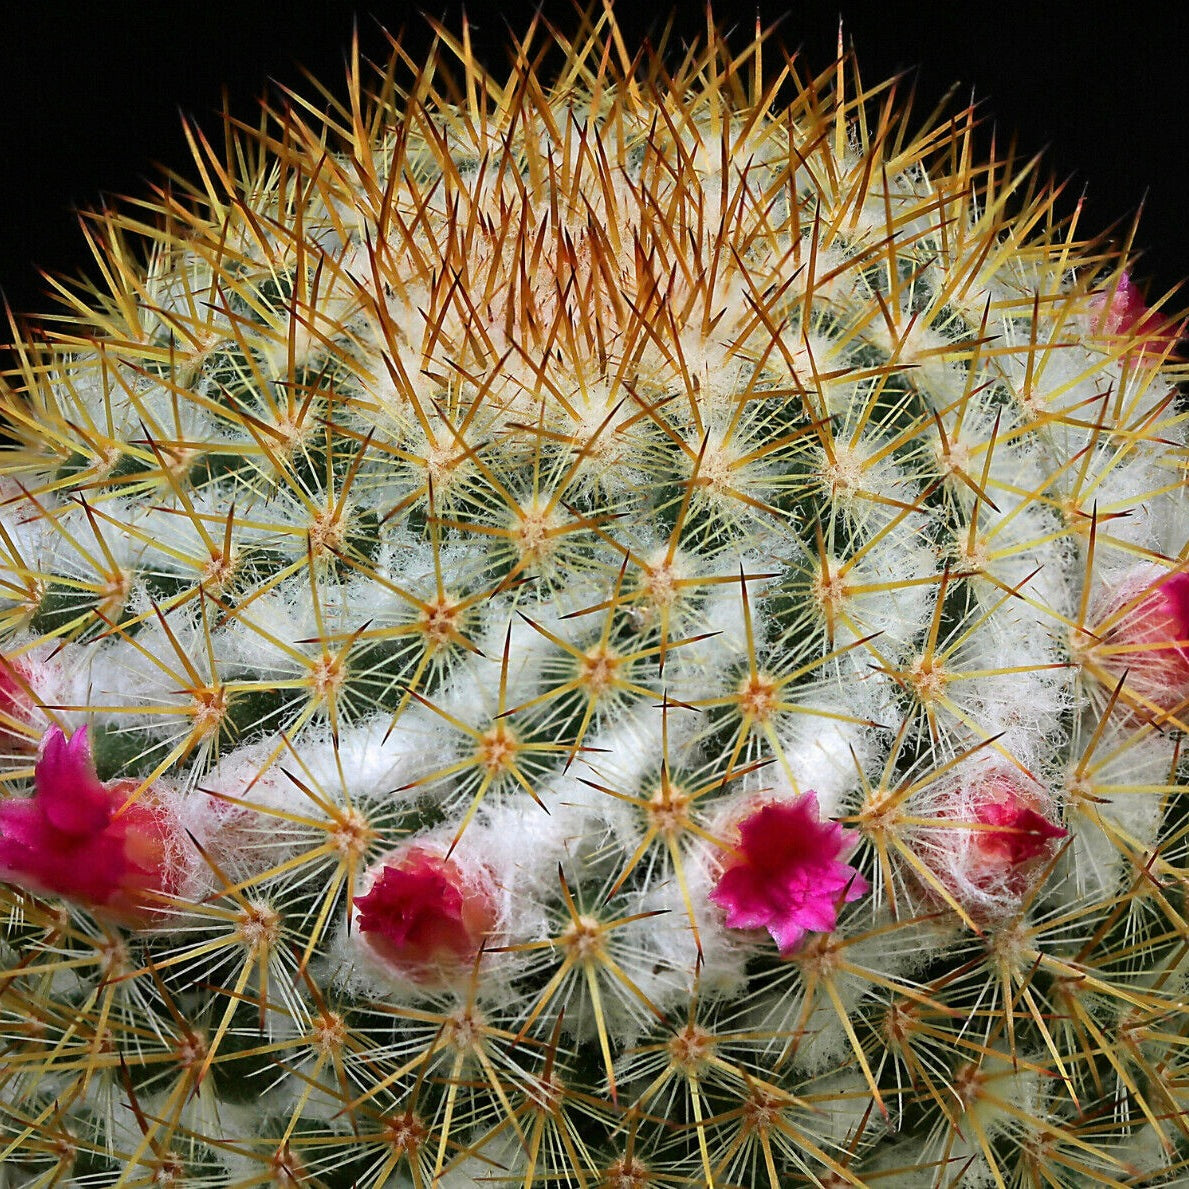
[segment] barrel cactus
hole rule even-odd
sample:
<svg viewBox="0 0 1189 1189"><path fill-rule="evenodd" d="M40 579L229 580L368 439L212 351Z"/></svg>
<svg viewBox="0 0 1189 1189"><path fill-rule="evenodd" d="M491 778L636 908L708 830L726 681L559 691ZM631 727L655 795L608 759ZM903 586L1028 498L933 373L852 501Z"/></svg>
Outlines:
<svg viewBox="0 0 1189 1189"><path fill-rule="evenodd" d="M977 161L970 110L919 127L890 88L863 89L848 58L813 78L766 39L634 52L606 8L591 10L571 37L534 23L500 77L479 66L466 33L441 29L430 60L354 68L342 100L286 101L254 127L229 123L224 151L194 131L194 178L89 219L97 280L64 289L65 314L20 337L2 396L0 681L1 1175L10 1185L417 1186L1173 1185L1189 1175L1186 709L1189 704L1189 506L1175 311L1142 297L1125 252L1079 238L1045 189L1006 160Z"/></svg>

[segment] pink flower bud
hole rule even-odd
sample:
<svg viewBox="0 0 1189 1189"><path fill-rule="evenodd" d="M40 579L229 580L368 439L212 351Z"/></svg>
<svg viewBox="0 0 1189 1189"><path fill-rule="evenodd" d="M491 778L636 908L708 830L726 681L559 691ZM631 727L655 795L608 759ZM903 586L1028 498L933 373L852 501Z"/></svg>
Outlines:
<svg viewBox="0 0 1189 1189"><path fill-rule="evenodd" d="M934 793L935 815L947 825L931 832L927 845L920 849L924 858L942 885L974 920L979 921L1014 911L1023 897L1031 890L1055 851L1055 843L1069 833L1046 816L1048 798L1042 787L1015 769L986 767L972 778L947 780Z"/></svg>
<svg viewBox="0 0 1189 1189"><path fill-rule="evenodd" d="M29 693L29 675L25 662L21 659L10 661L0 654L0 750L8 752L29 752L35 749L34 741L26 729L31 725L33 718L34 702Z"/></svg>
<svg viewBox="0 0 1189 1189"><path fill-rule="evenodd" d="M1130 571L1097 599L1088 631L1094 642L1085 650L1088 658L1114 680L1125 676L1126 686L1164 711L1176 712L1189 698L1189 573L1169 573L1160 567L1144 565Z"/></svg>
<svg viewBox="0 0 1189 1189"><path fill-rule="evenodd" d="M869 891L869 884L853 867L842 861L857 840L857 834L832 821L821 822L816 794L812 790L791 801L770 802L753 808L737 825L738 840L709 899L726 910L726 926L739 929L766 928L784 956L795 950L809 932L829 933L835 929L841 904L859 899Z"/></svg>
<svg viewBox="0 0 1189 1189"><path fill-rule="evenodd" d="M33 797L0 803L0 878L42 894L62 896L79 902L97 913L133 925L148 924L160 906L156 895L174 891L166 855L180 830L151 790L123 809L125 800L138 786L136 781L120 780L104 784L98 780L85 726L68 739L56 725L44 737L35 770L35 789Z"/></svg>
<svg viewBox="0 0 1189 1189"><path fill-rule="evenodd" d="M355 900L358 927L373 952L401 974L418 982L434 982L468 968L496 923L497 913L490 878L485 869L466 870L456 860L444 858L419 845L388 857L373 880L368 892Z"/></svg>
<svg viewBox="0 0 1189 1189"><path fill-rule="evenodd" d="M984 887L999 883L1018 887L1028 866L1036 859L1050 857L1052 841L1067 836L1066 830L1054 824L1023 800L1017 791L1005 785L990 782L978 790L975 797L973 829L969 847L971 862L970 873L977 884Z"/></svg>
<svg viewBox="0 0 1189 1189"><path fill-rule="evenodd" d="M1137 339L1136 346L1127 354L1142 363L1145 356L1153 356L1155 362L1175 347L1184 329L1183 324L1175 326L1161 313L1150 311L1128 273L1124 271L1114 288L1092 295L1090 302L1090 332L1104 337L1127 336Z"/></svg>

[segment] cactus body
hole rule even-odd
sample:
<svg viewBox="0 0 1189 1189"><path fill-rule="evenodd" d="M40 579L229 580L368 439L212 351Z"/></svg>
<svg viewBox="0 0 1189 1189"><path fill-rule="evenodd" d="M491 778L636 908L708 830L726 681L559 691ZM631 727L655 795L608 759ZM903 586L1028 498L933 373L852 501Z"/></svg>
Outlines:
<svg viewBox="0 0 1189 1189"><path fill-rule="evenodd" d="M3 1066L0 1153L9 1184L431 1186L1178 1184L1186 1166L1186 835L1181 748L1189 691L1185 414L1174 387L1176 327L1140 298L1121 259L1051 218L1053 197L1003 162L973 164L971 113L915 133L889 92L855 90L847 62L814 81L716 42L684 57L627 59L608 13L589 18L553 73L537 70L538 28L498 80L446 33L426 68L351 79L347 101L321 115L295 103L215 150L196 136L197 185L93 220L102 284L72 297L71 322L25 344L3 399L10 441L0 456L0 687Z"/></svg>

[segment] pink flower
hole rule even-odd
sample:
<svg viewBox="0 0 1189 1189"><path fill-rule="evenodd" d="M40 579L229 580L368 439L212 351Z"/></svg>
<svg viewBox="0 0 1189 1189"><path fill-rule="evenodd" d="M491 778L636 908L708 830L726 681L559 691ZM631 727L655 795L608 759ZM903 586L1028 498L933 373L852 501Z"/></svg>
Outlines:
<svg viewBox="0 0 1189 1189"><path fill-rule="evenodd" d="M466 872L459 864L416 845L387 861L365 895L355 900L358 927L374 952L402 974L417 981L429 981L470 965L497 920L492 888L486 873Z"/></svg>
<svg viewBox="0 0 1189 1189"><path fill-rule="evenodd" d="M1183 331L1183 324L1175 327L1161 313L1150 311L1128 273L1124 271L1114 288L1092 295L1090 303L1091 319L1090 332L1104 337L1128 336L1137 340L1135 348L1128 355L1135 355L1142 363L1145 355L1162 356L1174 349Z"/></svg>
<svg viewBox="0 0 1189 1189"><path fill-rule="evenodd" d="M816 794L810 791L790 802L773 802L758 807L738 824L738 844L709 898L727 911L726 923L729 928L748 929L766 928L784 956L798 947L808 932L830 932L836 928L839 905L859 899L869 891L869 883L841 858L851 850L857 837L837 823L820 820Z"/></svg>
<svg viewBox="0 0 1189 1189"><path fill-rule="evenodd" d="M1165 711L1176 711L1189 697L1189 573L1170 573L1158 567L1145 565L1135 568L1111 586L1095 604L1094 624L1088 629L1096 641L1088 649L1089 658L1114 678L1126 676L1127 686Z"/></svg>
<svg viewBox="0 0 1189 1189"><path fill-rule="evenodd" d="M85 726L68 739L56 725L45 735L35 769L35 792L31 798L0 802L0 878L40 893L70 898L103 915L134 925L148 923L159 906L154 894L171 892L174 886L166 865L167 849L179 831L150 793L122 810L125 801L138 785L132 779L103 783L98 780Z"/></svg>

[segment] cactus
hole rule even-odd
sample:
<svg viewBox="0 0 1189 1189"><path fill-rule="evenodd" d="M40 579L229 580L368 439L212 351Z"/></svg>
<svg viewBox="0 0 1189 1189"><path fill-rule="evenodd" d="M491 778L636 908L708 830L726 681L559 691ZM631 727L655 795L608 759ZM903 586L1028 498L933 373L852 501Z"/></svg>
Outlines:
<svg viewBox="0 0 1189 1189"><path fill-rule="evenodd" d="M567 37L535 21L500 78L444 28L429 61L351 70L346 99L267 110L258 128L229 122L224 152L194 131L195 177L89 219L99 280L63 288L67 315L22 339L1 400L8 438L0 454L0 748L2 752L0 1176L10 1185L416 1186L1174 1185L1189 1175L1185 762L1180 751L1189 700L1189 506L1175 316L1140 296L1125 255L1054 215L1055 194L1007 159L977 163L971 109L920 128L889 87L863 88L848 57L813 78L767 40L631 53L605 6Z"/></svg>

